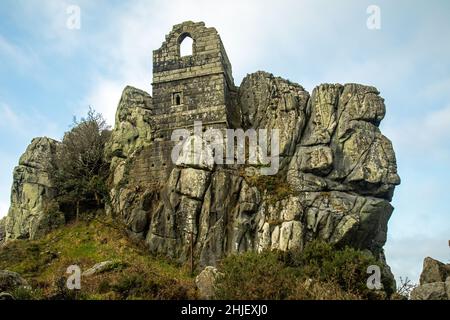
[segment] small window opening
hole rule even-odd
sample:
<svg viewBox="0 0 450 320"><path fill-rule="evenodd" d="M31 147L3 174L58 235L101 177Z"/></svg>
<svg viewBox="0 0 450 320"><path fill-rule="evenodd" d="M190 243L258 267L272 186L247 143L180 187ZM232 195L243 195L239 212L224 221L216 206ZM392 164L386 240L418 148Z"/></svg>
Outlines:
<svg viewBox="0 0 450 320"><path fill-rule="evenodd" d="M177 93L173 93L172 100L172 104L178 106L182 104L182 96L181 92L175 92Z"/></svg>
<svg viewBox="0 0 450 320"><path fill-rule="evenodd" d="M186 36L182 41L180 44L180 56L182 57L187 56L191 56L193 53L193 46L194 42L192 38L190 36Z"/></svg>

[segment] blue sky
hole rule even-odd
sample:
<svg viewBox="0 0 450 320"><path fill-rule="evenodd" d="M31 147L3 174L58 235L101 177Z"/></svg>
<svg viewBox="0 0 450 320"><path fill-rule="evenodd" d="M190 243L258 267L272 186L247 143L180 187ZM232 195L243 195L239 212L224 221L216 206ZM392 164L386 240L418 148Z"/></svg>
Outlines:
<svg viewBox="0 0 450 320"><path fill-rule="evenodd" d="M46 135L59 140L75 115L84 115L90 104L112 123L121 90L128 84L151 92L151 65L152 51L160 46L172 25L186 20L203 21L219 31L232 64L236 85L248 73L265 70L299 83L310 91L319 83L354 82L377 86L385 100L387 112L381 127L384 134L393 141L402 183L396 190L393 202L395 210L389 224L388 242L385 247L388 260L397 278L407 276L417 282L423 258L429 256L448 262L450 258L450 249L446 243L450 238L450 204L447 198L450 180L450 21L450 1L366 1L362 0L324 1L143 1L85 1L1 0L0 5L0 137L1 170L0 175L0 217L7 213L13 167L33 137ZM369 30L366 25L368 15L366 10L369 5L379 5L381 16L381 30ZM66 23L69 16L66 11L68 5L78 5L81 10L81 28L76 30L67 29Z"/></svg>

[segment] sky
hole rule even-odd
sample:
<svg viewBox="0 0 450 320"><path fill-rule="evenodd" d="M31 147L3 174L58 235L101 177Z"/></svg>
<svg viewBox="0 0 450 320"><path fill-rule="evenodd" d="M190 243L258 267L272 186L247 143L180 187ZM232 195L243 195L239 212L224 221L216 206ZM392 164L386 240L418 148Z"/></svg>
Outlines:
<svg viewBox="0 0 450 320"><path fill-rule="evenodd" d="M0 137L0 217L7 214L13 168L33 137L44 136L61 139L74 117L84 115L90 106L104 115L111 125L122 90L128 84L151 93L152 69L152 50L159 48L173 25L187 20L202 21L218 29L232 65L235 82L238 86L247 73L263 70L299 83L309 91L321 83L361 83L377 87L385 101L387 112L380 129L393 143L402 182L396 189L392 204L396 208L389 222L388 240L385 247L388 262L397 279L407 277L417 283L424 257L429 256L448 263L450 259L450 203L447 198L450 180L450 21L450 1L411 1L352 0L334 1L264 0L246 1L184 0L180 1L52 0L1 0L0 5ZM373 18L372 4L379 8L379 25L368 24ZM75 24L73 6L80 9L80 25Z"/></svg>

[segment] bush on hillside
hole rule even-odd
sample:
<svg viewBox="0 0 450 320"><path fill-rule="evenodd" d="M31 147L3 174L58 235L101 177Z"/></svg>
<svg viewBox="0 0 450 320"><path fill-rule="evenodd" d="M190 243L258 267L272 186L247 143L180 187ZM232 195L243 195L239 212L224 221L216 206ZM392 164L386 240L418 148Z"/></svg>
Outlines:
<svg viewBox="0 0 450 320"><path fill-rule="evenodd" d="M249 299L253 300L262 299L272 299L276 300L283 299L287 299L292 292L292 282L295 280L292 272L286 268L276 253L268 251L260 253L248 252L237 255L232 255L222 260L220 270L224 275L218 278L217 289L217 298L226 300L233 299L242 300Z"/></svg>
<svg viewBox="0 0 450 320"><path fill-rule="evenodd" d="M221 299L363 299L382 298L386 295L367 288L367 267L371 265L380 265L372 255L349 247L338 249L327 243L320 241L313 241L305 246L302 251L281 252L269 251L258 253L251 252L230 256L221 261L220 270L224 275L217 280L216 298ZM389 279L382 277L382 282L388 294L390 286Z"/></svg>

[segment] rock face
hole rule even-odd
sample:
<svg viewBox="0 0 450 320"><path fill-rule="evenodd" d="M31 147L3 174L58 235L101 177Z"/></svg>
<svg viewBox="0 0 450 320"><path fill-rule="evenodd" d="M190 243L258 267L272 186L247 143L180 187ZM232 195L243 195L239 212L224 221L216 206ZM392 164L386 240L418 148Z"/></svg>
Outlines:
<svg viewBox="0 0 450 320"><path fill-rule="evenodd" d="M14 169L13 178L13 183L11 191L11 205L5 223L6 234L5 237L6 241L13 239L34 239L44 234L50 230L64 223L64 216L54 214L51 205L51 201L54 197L56 192L49 178L49 173L53 168L53 161L58 142L48 138L34 138L19 161L19 165Z"/></svg>
<svg viewBox="0 0 450 320"><path fill-rule="evenodd" d="M420 285L411 292L411 300L450 300L450 264L445 264L429 257L424 259L423 268L420 278Z"/></svg>
<svg viewBox="0 0 450 320"><path fill-rule="evenodd" d="M192 254L197 266L215 265L224 255L252 250L274 249L287 250L298 248L317 238L340 246L349 245L362 250L368 250L384 263L383 246L386 240L387 224L393 209L390 203L396 185L400 183L392 143L380 132L379 125L385 115L384 101L375 88L357 84L323 84L315 88L311 95L299 85L265 72L257 72L246 76L239 87L233 87L228 59L222 65L225 81L216 84L199 82L194 92L192 85L197 76L188 65L193 62L197 68L202 62L203 50L189 58L176 58L176 48L160 60L163 51L155 51L158 82L163 78L153 99L147 93L129 87L125 89L118 108L110 151L113 157L111 171L112 183L110 213L119 217L127 224L130 235L146 241L152 252L166 255L183 262ZM225 106L227 122L223 116L211 127L225 130L230 128L279 130L280 169L275 176L260 175L259 166L209 163L209 151L202 155L200 164L187 161L184 157L174 163L170 161L170 149L158 149L161 154L157 163L152 152L171 132L160 135L161 128L188 128L191 132L195 121L210 121L211 109L200 109L211 94L213 101ZM188 22L174 27L163 46L172 46L172 38L184 32L195 38L196 34L189 31L200 27ZM180 105L170 99L171 92L182 95L184 101L199 101L200 110L190 105ZM225 55L223 46L215 39L210 45ZM159 169L161 175L148 174L153 166ZM213 90L226 90L226 95L216 95ZM189 76L187 83L181 75ZM166 116L162 117L161 110L165 110Z"/></svg>
<svg viewBox="0 0 450 320"><path fill-rule="evenodd" d="M450 275L450 264L445 264L434 259L430 257L425 257L423 264L423 269L420 278L420 284L423 284L437 282L442 282L446 280Z"/></svg>
<svg viewBox="0 0 450 320"><path fill-rule="evenodd" d="M421 285L414 289L411 293L411 300L448 300L449 298L446 291L446 283L442 282L434 282L432 283L428 283Z"/></svg>
<svg viewBox="0 0 450 320"><path fill-rule="evenodd" d="M385 107L375 88L358 85L322 85L314 90L312 97L298 85L262 72L245 77L239 91L238 107L243 113L243 126L255 128L280 127L280 148L282 168L277 176L248 176L235 166L195 166L185 163L174 167L161 189L148 188L117 167L112 172L120 172L120 180L114 173L113 208L127 223L131 234L146 240L151 251L165 254L184 261L190 253L191 235L196 259L200 265L214 264L227 253L270 248L285 250L302 247L309 241L320 239L340 245L348 244L361 249L368 249L377 257L382 255L382 248L386 240L387 223L393 209L390 203L394 188L400 181L396 171L395 155L388 139L381 134L378 125L384 115ZM134 166L135 139L123 148L134 151L120 160L124 167ZM119 130L132 121L122 117L115 125ZM118 114L126 107L121 99ZM140 107L134 107L135 113L141 112ZM126 113L133 119L133 110ZM271 183L273 191L266 188ZM114 137L120 136L115 130Z"/></svg>
<svg viewBox="0 0 450 320"><path fill-rule="evenodd" d="M144 238L143 230L147 227L147 220L149 200L147 198L147 193L144 194L136 192L135 188L149 188L152 183L146 183L138 184L142 180L140 175L136 174L136 170L140 165L139 155L145 147L149 146L154 136L154 126L151 117L151 112L152 98L146 92L130 87L126 87L123 92L116 114L116 125L112 133L110 142L108 146L111 158L111 178L113 187L111 191L111 205L107 208L109 212L118 214L127 225L132 236L139 238Z"/></svg>
<svg viewBox="0 0 450 320"><path fill-rule="evenodd" d="M2 245L6 237L6 218L2 218L1 220L0 218L0 245Z"/></svg>
<svg viewBox="0 0 450 320"><path fill-rule="evenodd" d="M309 93L299 85L283 79L266 72L256 72L245 77L238 91L239 110L242 115L242 127L246 129L249 128L276 128L280 130L280 145L279 149L281 157L292 156L296 149L296 145L299 141L303 129L305 125L307 104L309 99Z"/></svg>

